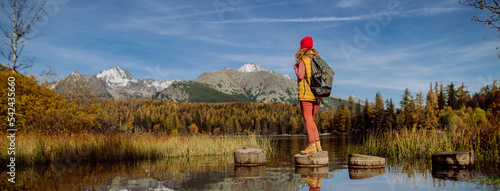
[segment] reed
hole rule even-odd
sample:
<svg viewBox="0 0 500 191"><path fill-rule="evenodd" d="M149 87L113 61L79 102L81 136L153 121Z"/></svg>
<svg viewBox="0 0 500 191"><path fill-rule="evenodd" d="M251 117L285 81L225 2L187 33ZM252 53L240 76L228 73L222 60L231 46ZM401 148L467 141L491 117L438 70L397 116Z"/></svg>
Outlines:
<svg viewBox="0 0 500 191"><path fill-rule="evenodd" d="M163 158L201 156L232 155L235 149L242 147L258 147L263 148L268 152L272 152L272 146L270 141L253 136L245 137L212 137L204 136L182 137L172 137L153 134L141 134L137 135L121 134L112 134L108 135L100 134L82 134L60 135L47 135L21 134L16 137L16 163L31 165L46 164L54 162L63 162L68 163L68 161L75 163L84 162L132 161L145 160L151 160ZM5 152L0 153L0 160L7 162L11 157ZM1 142L0 149L8 150L8 142Z"/></svg>
<svg viewBox="0 0 500 191"><path fill-rule="evenodd" d="M392 159L430 159L432 154L445 151L468 150L474 150L475 157L478 161L488 163L500 160L500 127L496 126L486 125L484 126L466 126L449 130L443 130L433 129L431 130L414 128L375 134L370 134L365 137L361 144L349 147L349 152L359 153L383 156Z"/></svg>

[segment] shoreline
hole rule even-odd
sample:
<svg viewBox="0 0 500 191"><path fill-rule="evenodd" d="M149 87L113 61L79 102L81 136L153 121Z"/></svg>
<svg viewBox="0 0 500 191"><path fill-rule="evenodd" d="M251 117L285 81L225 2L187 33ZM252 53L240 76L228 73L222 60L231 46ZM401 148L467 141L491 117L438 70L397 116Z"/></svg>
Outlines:
<svg viewBox="0 0 500 191"><path fill-rule="evenodd" d="M236 139L232 139L229 137L212 137L200 135L189 137L173 137L156 135L151 133L144 133L139 135L117 134L110 134L106 135L100 134L79 133L68 135L37 135L28 133L16 135L16 165L24 165L31 166L53 164L60 165L66 163L101 162L113 162L120 161L129 162L145 160L151 160L176 157L206 156L229 155L233 154L235 149L243 147L259 147L263 148L268 152L272 152L271 141L254 137L244 137ZM10 157L7 153L0 153L0 161L4 163L8 162ZM0 143L0 149L8 149L8 144L4 143Z"/></svg>

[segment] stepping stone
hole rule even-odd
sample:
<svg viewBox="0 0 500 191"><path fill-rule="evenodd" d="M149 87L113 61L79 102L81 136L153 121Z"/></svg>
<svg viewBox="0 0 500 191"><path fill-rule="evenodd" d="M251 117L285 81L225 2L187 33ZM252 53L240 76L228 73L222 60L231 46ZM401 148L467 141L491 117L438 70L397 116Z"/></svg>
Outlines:
<svg viewBox="0 0 500 191"><path fill-rule="evenodd" d="M473 149L468 151L457 151L443 152L432 154L431 159L432 157L432 164L434 168L466 168L474 165L474 153Z"/></svg>
<svg viewBox="0 0 500 191"><path fill-rule="evenodd" d="M353 153L349 154L348 163L348 167L351 168L383 168L385 167L386 159L381 157L367 155L357 154L351 154Z"/></svg>
<svg viewBox="0 0 500 191"><path fill-rule="evenodd" d="M329 162L328 153L327 151L318 151L320 152L305 154L307 155L299 154L295 155L295 160L296 166L301 167L317 167L328 166Z"/></svg>
<svg viewBox="0 0 500 191"><path fill-rule="evenodd" d="M265 165L266 159L266 152L264 149L252 147L242 147L244 148L239 148L235 150L234 155L234 160L235 166L254 166Z"/></svg>

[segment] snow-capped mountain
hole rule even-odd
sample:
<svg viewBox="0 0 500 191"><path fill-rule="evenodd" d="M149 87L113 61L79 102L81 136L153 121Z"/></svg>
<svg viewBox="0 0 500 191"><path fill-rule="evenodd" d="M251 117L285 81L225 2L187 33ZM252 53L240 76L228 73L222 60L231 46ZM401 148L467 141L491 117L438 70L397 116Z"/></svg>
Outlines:
<svg viewBox="0 0 500 191"><path fill-rule="evenodd" d="M356 103L362 104L363 106L364 102L364 101L361 100L353 95L349 95L346 99L345 97L345 100L350 100L351 99Z"/></svg>
<svg viewBox="0 0 500 191"><path fill-rule="evenodd" d="M263 68L256 64L250 63L248 63L240 67L237 71L242 72L248 73L255 72L265 71L280 75L291 80L293 80L293 78L288 75L284 74L280 74L274 71L273 71L266 69Z"/></svg>
<svg viewBox="0 0 500 191"><path fill-rule="evenodd" d="M237 71L249 73L248 72L269 71L271 71L266 69L265 69L256 64L250 63L248 63L242 66L238 69L237 70Z"/></svg>
<svg viewBox="0 0 500 191"><path fill-rule="evenodd" d="M206 72L201 75L194 81L181 81L177 79L169 81L164 80L142 79L134 78L129 72L118 67L115 67L102 71L95 75L91 75L81 74L75 71L63 80L59 81L57 85L54 89L59 92L77 91L73 93L82 93L82 90L95 96L102 97L108 97L117 99L124 98L147 98L160 99L168 101L197 102L241 102L239 101L293 103L297 103L297 82L289 76L281 74L271 70L265 69L256 64L247 63L236 70L228 68L212 72ZM324 99L325 105L332 106L342 99L332 94L328 99Z"/></svg>
<svg viewBox="0 0 500 191"><path fill-rule="evenodd" d="M208 72L204 73L195 80L195 82L205 84L223 93L231 95L242 95L251 100L257 102L294 102L297 98L297 86L295 81L291 80L291 78L273 71L265 69L256 64L247 63L236 70L228 69L228 68L213 72Z"/></svg>
<svg viewBox="0 0 500 191"><path fill-rule="evenodd" d="M157 92L162 91L167 88L173 83L179 81L178 79L170 80L172 81L147 79L135 79L129 72L118 67L113 67L107 70L103 70L95 75L86 75L80 74L76 71L70 74L66 79L59 82L59 87L55 86L56 91L64 91L64 87L79 86L83 86L95 93L92 94L98 94L104 97L112 97L116 99L133 97L138 98L150 98Z"/></svg>
<svg viewBox="0 0 500 191"><path fill-rule="evenodd" d="M181 81L178 79L171 80L169 81L163 80L159 80L155 81L152 79L147 79L143 82L149 87L154 87L158 90L156 91L161 91L169 87L172 83Z"/></svg>
<svg viewBox="0 0 500 191"><path fill-rule="evenodd" d="M161 91L167 88L174 82L180 81L178 79L170 80L172 81L161 80L157 80L149 79L139 80L133 77L128 71L120 69L119 67L113 67L107 70L103 70L95 76L107 83L110 87L114 88L131 86L139 84L140 85L144 85L148 87L154 87L157 91Z"/></svg>
<svg viewBox="0 0 500 191"><path fill-rule="evenodd" d="M137 83L139 81L131 75L128 71L123 70L118 67L113 67L107 70L103 70L95 76L100 79L101 79L106 82L106 83L112 87L123 87L127 86L131 82Z"/></svg>

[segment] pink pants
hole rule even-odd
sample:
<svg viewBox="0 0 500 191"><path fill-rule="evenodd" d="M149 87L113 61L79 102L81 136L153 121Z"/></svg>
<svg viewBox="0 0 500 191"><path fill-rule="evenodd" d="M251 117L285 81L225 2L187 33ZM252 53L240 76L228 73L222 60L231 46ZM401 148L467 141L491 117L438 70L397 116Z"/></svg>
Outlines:
<svg viewBox="0 0 500 191"><path fill-rule="evenodd" d="M302 101L300 102L302 115L303 117L305 122L308 139L309 144L312 144L320 141L319 139L319 135L316 124L315 124L314 120L314 116L318 109L319 105L317 102L312 102Z"/></svg>

